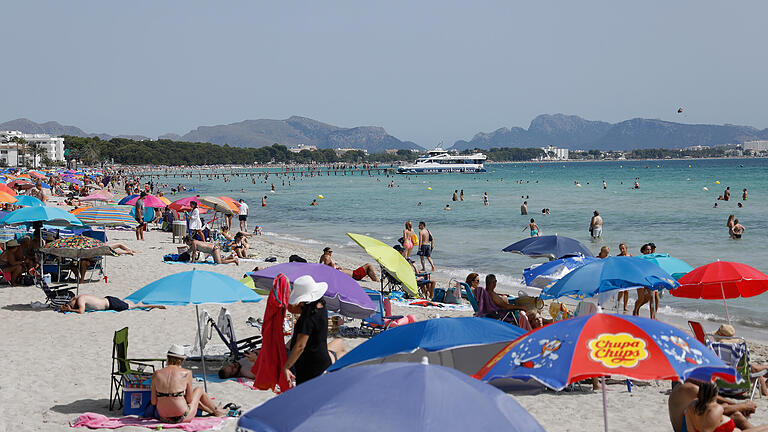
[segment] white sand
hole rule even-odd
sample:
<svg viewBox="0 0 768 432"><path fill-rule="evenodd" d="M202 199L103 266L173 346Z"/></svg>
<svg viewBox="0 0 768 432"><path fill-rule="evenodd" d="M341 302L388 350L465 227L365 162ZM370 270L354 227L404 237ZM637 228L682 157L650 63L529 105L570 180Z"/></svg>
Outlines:
<svg viewBox="0 0 768 432"><path fill-rule="evenodd" d="M0 293L3 356L0 360L0 431L67 430L69 421L88 411L116 417L121 415L120 411L107 411L110 382L112 337L115 330L129 326L129 357L162 357L171 343L192 344L196 334L195 307L171 307L167 310L133 311L119 313L59 314L49 309L35 310L29 306L30 302L44 300L43 293L34 287L2 287ZM223 273L239 279L246 272L251 271L254 265L170 265L162 263L162 255L176 251L169 233L146 232L146 242L135 241L131 231L110 231L109 237L141 252L135 256L107 257L108 284L103 281L82 284L80 292L122 297L163 276L195 268ZM535 396L515 396L548 431L567 431L602 430L602 405L600 393L584 392L578 393L547 393ZM608 404L610 430L671 430L667 415L667 396L670 386L668 382L658 382L645 387L635 387L630 396L624 385L609 385ZM232 381L209 384L209 391L219 403L236 402L246 410L274 396L271 392L252 390ZM251 248L259 257L278 256L278 262L286 262L289 255L296 253L313 262L320 256L320 250L259 236ZM245 324L247 317L263 317L265 302L227 305L235 321L237 336L241 338L255 334L256 330ZM438 312L442 316L458 315L450 312L396 307L395 313L410 314L424 320ZM756 424L768 423L768 398L759 398L758 411L753 417ZM754 345L752 355L764 361L768 352L763 346ZM334 256L339 263L350 267L358 262L353 258ZM347 339L350 349L365 339ZM210 304L207 308L214 317L220 306ZM234 420L227 423L223 430L235 431ZM210 374L215 375L218 365L210 365ZM371 288L379 285L369 282Z"/></svg>

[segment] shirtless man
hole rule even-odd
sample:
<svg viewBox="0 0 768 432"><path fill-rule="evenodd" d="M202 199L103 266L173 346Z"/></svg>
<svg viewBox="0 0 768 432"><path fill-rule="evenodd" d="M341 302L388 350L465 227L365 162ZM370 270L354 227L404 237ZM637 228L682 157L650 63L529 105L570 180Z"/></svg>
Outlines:
<svg viewBox="0 0 768 432"><path fill-rule="evenodd" d="M595 210L591 219L589 226L589 230L592 238L596 239L601 237L602 232L603 220L598 211Z"/></svg>
<svg viewBox="0 0 768 432"><path fill-rule="evenodd" d="M166 309L166 307L161 305L137 305L112 296L100 297L88 294L82 294L76 296L67 303L61 306L62 312L75 312L79 314L83 314L87 311L99 311L112 310L118 312L126 310L138 308L153 309Z"/></svg>
<svg viewBox="0 0 768 432"><path fill-rule="evenodd" d="M425 257L431 265L432 272L436 271L431 255L432 250L434 246L434 239L429 231L426 227L425 222L421 221L418 226L419 228L419 250L417 253L420 257L422 272L426 272L425 263Z"/></svg>
<svg viewBox="0 0 768 432"><path fill-rule="evenodd" d="M191 239L189 236L184 236L184 242L190 247L190 256L191 262L195 262L197 252L201 252L212 256L216 264L225 264L234 263L240 265L237 256L233 253L224 258L221 257L220 247L217 245L209 242L205 242Z"/></svg>
<svg viewBox="0 0 768 432"><path fill-rule="evenodd" d="M336 265L332 259L331 256L333 252L330 247L325 247L319 261L320 264L324 264L336 269L350 276L358 282L367 276L373 281L378 282L379 280L372 265L367 263L353 270L349 270Z"/></svg>
<svg viewBox="0 0 768 432"><path fill-rule="evenodd" d="M153 373L151 387L151 403L155 408L155 417L159 420L166 423L174 423L191 422L199 408L215 416L220 417L226 415L227 411L215 405L209 396L199 387L193 387L193 375L191 371L180 367L185 359L183 346L173 344L167 353L167 366Z"/></svg>
<svg viewBox="0 0 768 432"><path fill-rule="evenodd" d="M527 209L527 201L524 201L522 205L521 206L521 215L526 215L528 214Z"/></svg>

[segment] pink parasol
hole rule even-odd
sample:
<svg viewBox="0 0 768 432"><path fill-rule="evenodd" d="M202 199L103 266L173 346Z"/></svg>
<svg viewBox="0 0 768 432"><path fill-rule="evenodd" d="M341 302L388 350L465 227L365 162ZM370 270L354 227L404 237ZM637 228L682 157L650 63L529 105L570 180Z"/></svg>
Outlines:
<svg viewBox="0 0 768 432"><path fill-rule="evenodd" d="M80 201L110 201L114 199L114 196L109 192L105 190L97 190L85 197L80 199ZM135 205L135 200L134 203Z"/></svg>
<svg viewBox="0 0 768 432"><path fill-rule="evenodd" d="M167 204L158 197L153 195L146 195L144 199L144 203L145 207L162 208L166 207ZM129 205L135 205L137 200L140 198L137 196L125 202L124 204Z"/></svg>
<svg viewBox="0 0 768 432"><path fill-rule="evenodd" d="M169 208L178 212L187 212L191 211L191 207L190 203L193 201L197 203L200 213L204 213L204 209L206 210L210 208L199 201L198 197L194 196L180 199L173 202L169 204Z"/></svg>

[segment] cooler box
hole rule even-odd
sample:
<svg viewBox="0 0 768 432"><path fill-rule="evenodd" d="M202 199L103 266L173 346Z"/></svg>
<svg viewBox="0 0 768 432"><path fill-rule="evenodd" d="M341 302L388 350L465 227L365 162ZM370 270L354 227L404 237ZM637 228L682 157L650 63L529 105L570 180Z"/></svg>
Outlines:
<svg viewBox="0 0 768 432"><path fill-rule="evenodd" d="M123 415L135 415L140 416L144 415L145 410L150 403L151 399L151 375L127 374L123 376Z"/></svg>

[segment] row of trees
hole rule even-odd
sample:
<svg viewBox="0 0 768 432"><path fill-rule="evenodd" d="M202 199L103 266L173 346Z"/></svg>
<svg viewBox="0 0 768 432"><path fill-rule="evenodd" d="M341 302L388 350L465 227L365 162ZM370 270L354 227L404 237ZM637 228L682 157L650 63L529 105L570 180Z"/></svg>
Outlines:
<svg viewBox="0 0 768 432"><path fill-rule="evenodd" d="M139 141L122 138L114 138L107 141L96 137L86 137L64 136L69 157L91 165L113 160L120 164L204 165L267 163L271 162L282 163L343 163L386 162L414 160L417 155L408 150L399 150L395 153L381 153L368 155L361 151L350 151L340 154L331 149L306 150L296 153L289 151L287 147L279 144L258 148L244 148L218 145L209 143L173 141L169 140Z"/></svg>

